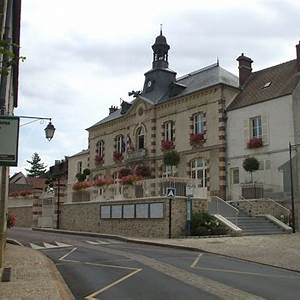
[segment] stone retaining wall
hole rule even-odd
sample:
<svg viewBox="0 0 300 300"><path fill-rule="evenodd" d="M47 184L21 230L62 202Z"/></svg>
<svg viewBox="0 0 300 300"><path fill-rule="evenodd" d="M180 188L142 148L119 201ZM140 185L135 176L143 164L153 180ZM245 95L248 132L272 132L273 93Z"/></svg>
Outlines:
<svg viewBox="0 0 300 300"><path fill-rule="evenodd" d="M168 237L169 229L169 199L154 198L156 199L139 199L123 201L112 201L69 203L62 205L61 212L61 229L95 232L106 234L116 234L134 237ZM135 218L131 219L100 219L100 205L116 205L156 203L163 203L163 218L152 219L148 218L142 219ZM186 198L177 198L172 201L172 218L171 216L172 237L176 237L185 235L186 225ZM193 199L193 211L207 211L207 200Z"/></svg>
<svg viewBox="0 0 300 300"><path fill-rule="evenodd" d="M16 226L19 227L32 227L32 222L33 218L32 211L32 205L28 206L27 204L27 206L11 207L8 208L8 212L11 214L14 214L16 217Z"/></svg>

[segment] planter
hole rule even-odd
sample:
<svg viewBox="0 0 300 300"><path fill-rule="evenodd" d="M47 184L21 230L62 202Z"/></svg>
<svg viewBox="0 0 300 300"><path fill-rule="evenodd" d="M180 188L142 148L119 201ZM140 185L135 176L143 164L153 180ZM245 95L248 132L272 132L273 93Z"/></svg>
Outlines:
<svg viewBox="0 0 300 300"><path fill-rule="evenodd" d="M262 138L253 138L251 139L250 139L247 145L247 146L249 149L258 148L263 146L263 143Z"/></svg>
<svg viewBox="0 0 300 300"><path fill-rule="evenodd" d="M171 150L175 148L175 146L173 142L174 141L167 141L163 140L161 143L161 149L162 151L166 151Z"/></svg>
<svg viewBox="0 0 300 300"><path fill-rule="evenodd" d="M204 139L204 134L200 133L196 134L191 134L190 137L190 144L194 146L195 145L201 145L203 144L205 140Z"/></svg>

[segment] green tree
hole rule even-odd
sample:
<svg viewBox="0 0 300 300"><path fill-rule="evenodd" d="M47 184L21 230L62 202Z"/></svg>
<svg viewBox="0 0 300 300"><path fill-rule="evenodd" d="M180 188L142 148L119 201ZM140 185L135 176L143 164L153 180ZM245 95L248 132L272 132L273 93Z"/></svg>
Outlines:
<svg viewBox="0 0 300 300"><path fill-rule="evenodd" d="M254 157L247 157L243 162L243 167L246 171L250 173L251 177L251 181L253 184L253 177L252 173L258 170L259 168L259 164L258 160Z"/></svg>
<svg viewBox="0 0 300 300"><path fill-rule="evenodd" d="M24 169L28 172L27 176L32 177L40 177L40 176L45 174L46 172L46 165L45 167L44 163L41 163L41 159L38 153L34 153L32 156L32 160L31 161L27 160L27 162L31 165L30 169Z"/></svg>

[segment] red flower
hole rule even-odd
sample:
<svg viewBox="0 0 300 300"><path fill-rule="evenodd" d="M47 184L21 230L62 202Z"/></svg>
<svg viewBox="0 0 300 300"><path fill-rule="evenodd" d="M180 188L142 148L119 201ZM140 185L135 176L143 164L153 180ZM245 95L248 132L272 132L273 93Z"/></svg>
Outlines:
<svg viewBox="0 0 300 300"><path fill-rule="evenodd" d="M101 187L105 185L108 185L113 183L113 180L111 179L103 178L99 178L95 180L93 184L95 186Z"/></svg>
<svg viewBox="0 0 300 300"><path fill-rule="evenodd" d="M97 154L95 157L95 164L98 165L103 164L104 160L103 154L102 156Z"/></svg>
<svg viewBox="0 0 300 300"><path fill-rule="evenodd" d="M82 182L76 182L73 186L73 190L78 191L84 189L85 189L92 186L93 184L93 182L89 181L84 181Z"/></svg>
<svg viewBox="0 0 300 300"><path fill-rule="evenodd" d="M12 214L13 215L8 214L7 219L7 228L10 228L15 226L16 224L16 216Z"/></svg>
<svg viewBox="0 0 300 300"><path fill-rule="evenodd" d="M190 143L193 144L200 144L204 142L204 134L202 133L194 133L196 134L191 134L190 137Z"/></svg>
<svg viewBox="0 0 300 300"><path fill-rule="evenodd" d="M258 138L254 137L255 138L251 138L248 143L247 146L247 147L251 149L252 148L258 148L263 146L263 143L262 138Z"/></svg>
<svg viewBox="0 0 300 300"><path fill-rule="evenodd" d="M174 141L163 140L161 143L161 148L163 151L166 150L170 150L175 148L175 146L173 142Z"/></svg>
<svg viewBox="0 0 300 300"><path fill-rule="evenodd" d="M121 162L123 159L123 154L116 151L113 153L113 160L116 162Z"/></svg>

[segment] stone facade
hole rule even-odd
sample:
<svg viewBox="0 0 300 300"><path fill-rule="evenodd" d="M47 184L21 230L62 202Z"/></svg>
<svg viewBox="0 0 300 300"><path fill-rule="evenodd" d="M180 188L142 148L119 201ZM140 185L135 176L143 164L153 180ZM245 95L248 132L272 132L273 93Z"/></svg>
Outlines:
<svg viewBox="0 0 300 300"><path fill-rule="evenodd" d="M106 234L112 234L136 237L159 237L164 238L168 237L169 231L169 199L158 199L140 199L125 201L88 202L83 203L67 203L62 206L61 217L61 229L95 232ZM154 203L158 202L163 203L164 209L163 217L158 219L152 219L148 218L144 219L100 219L100 205L116 205L137 204L150 203L148 202ZM171 226L172 230L172 237L184 236L186 228L186 198L177 198L172 201L172 222ZM193 199L193 211L207 211L207 201L203 200Z"/></svg>
<svg viewBox="0 0 300 300"><path fill-rule="evenodd" d="M16 216L16 226L19 227L32 227L33 218L32 209L32 205L26 205L28 206L10 207L8 209L8 213Z"/></svg>

